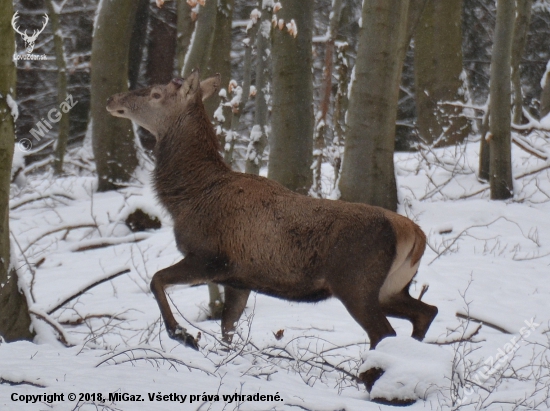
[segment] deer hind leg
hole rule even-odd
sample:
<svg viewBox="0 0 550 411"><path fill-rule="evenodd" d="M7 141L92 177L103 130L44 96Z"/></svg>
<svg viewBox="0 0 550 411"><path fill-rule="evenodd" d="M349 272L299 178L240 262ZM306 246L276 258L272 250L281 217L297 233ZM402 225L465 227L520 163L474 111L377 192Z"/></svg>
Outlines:
<svg viewBox="0 0 550 411"><path fill-rule="evenodd" d="M364 293L353 292L356 290L366 289L359 284L355 284L354 286L347 289L340 290L336 287L332 287L333 295L339 299L344 305L350 314L361 327L367 332L370 342L370 348L372 351L383 338L397 335L387 319L378 299L378 293L369 293L366 297Z"/></svg>
<svg viewBox="0 0 550 411"><path fill-rule="evenodd" d="M151 290L159 306L166 328L168 334L171 338L180 342L187 346L198 350L198 344L194 337L187 333L186 329L178 324L170 308L166 295L165 288L171 285L182 284L199 284L207 281L213 276L211 272L207 271L207 265L192 255L188 256L174 265L159 271L154 275L150 285Z"/></svg>
<svg viewBox="0 0 550 411"><path fill-rule="evenodd" d="M410 296L408 291L410 282L401 292L392 296L387 300L382 303L382 307L386 315L409 320L413 325L412 337L420 341L423 340L433 320L438 312L437 307L429 305L421 301Z"/></svg>
<svg viewBox="0 0 550 411"><path fill-rule="evenodd" d="M222 331L222 340L227 343L230 344L232 340L236 324L244 311L250 292L250 290L237 289L226 285L224 286L225 294L225 300L222 315L221 325Z"/></svg>
<svg viewBox="0 0 550 411"><path fill-rule="evenodd" d="M386 317L384 312L380 306L377 296L373 296L372 298L360 301L352 301L341 299L348 311L356 321L368 334L370 342L370 349L373 350L383 338L397 335L396 334Z"/></svg>

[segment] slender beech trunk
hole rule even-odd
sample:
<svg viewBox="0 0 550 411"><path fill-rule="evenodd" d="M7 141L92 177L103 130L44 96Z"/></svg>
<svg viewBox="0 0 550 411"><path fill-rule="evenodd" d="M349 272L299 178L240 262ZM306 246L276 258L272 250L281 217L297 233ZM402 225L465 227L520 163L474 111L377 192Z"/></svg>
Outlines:
<svg viewBox="0 0 550 411"><path fill-rule="evenodd" d="M12 162L14 149L14 129L15 123L9 103L14 101L16 84L16 70L13 60L15 41L14 32L11 26L11 19L13 15L13 6L11 0L0 0L0 58L0 286L0 336L7 341L32 339L33 334L30 330L31 322L26 297L19 289L17 272L12 265L10 250L9 211L9 198Z"/></svg>
<svg viewBox="0 0 550 411"><path fill-rule="evenodd" d="M332 78L335 42L338 30L342 7L343 0L333 0L327 36L325 51L325 61L323 73L323 89L320 106L320 110L316 117L314 144L314 151L313 184L309 194L320 198L322 195L322 166L324 159L325 139L325 135L327 124L327 116L329 109L332 92Z"/></svg>
<svg viewBox="0 0 550 411"><path fill-rule="evenodd" d="M263 0L259 0L259 9L262 13L256 38L256 47L257 51L256 66L256 80L255 85L256 89L254 126L251 133L245 166L245 172L258 175L261 169L263 153L267 144L268 138L267 126L268 114L268 101L269 97L268 90L269 85L268 81L269 75L271 49L270 44L272 30L271 29L271 22L273 11L269 3L262 9Z"/></svg>
<svg viewBox="0 0 550 411"><path fill-rule="evenodd" d="M231 79L231 59L232 21L234 4L234 0L219 0L217 5L215 30L211 46L208 55L208 61L205 69L203 69L206 77L219 73L221 77L221 87L226 89ZM217 94L205 101L205 108L211 117L220 103L220 98ZM226 123L226 129L230 125ZM228 122L230 117L227 115Z"/></svg>
<svg viewBox="0 0 550 411"><path fill-rule="evenodd" d="M521 124L523 115L522 113L523 107L523 97L521 85L520 68L521 61L525 47L527 38L531 15L532 0L517 0L517 8L515 21L511 60L512 72L513 96L513 122L516 124Z"/></svg>
<svg viewBox="0 0 550 411"><path fill-rule="evenodd" d="M129 89L132 90L138 88L138 80L140 73L143 51L145 48L145 41L147 33L148 20L149 16L149 0L136 0L138 3L135 19L133 26L129 49L129 58L128 77Z"/></svg>
<svg viewBox="0 0 550 411"><path fill-rule="evenodd" d="M342 200L366 203L393 210L397 209L397 193L393 159L398 96L401 73L403 62L401 49L405 41L409 0L365 0L363 4L362 19L356 62L352 79L351 92L347 120L348 131L346 137L344 158L339 186Z"/></svg>
<svg viewBox="0 0 550 411"><path fill-rule="evenodd" d="M426 6L430 0L410 0L407 21L407 25L405 41L404 46L404 52L406 53L408 47L415 33L420 22Z"/></svg>
<svg viewBox="0 0 550 411"><path fill-rule="evenodd" d="M102 2L102 6L97 18L92 47L91 66L91 99L92 141L98 176L98 191L106 191L115 189L122 183L129 181L138 163L132 127L130 120L110 116L105 109L107 99L113 94L128 91L128 71L129 47L136 11L139 4L136 0L113 0Z"/></svg>
<svg viewBox="0 0 550 411"><path fill-rule="evenodd" d="M336 54L337 78L337 89L334 106L333 123L334 127L333 150L333 158L332 163L334 171L334 184L332 189L334 190L338 187L341 168L341 148L345 141L345 114L347 111L349 101L348 96L348 90L349 66L347 54L348 43L339 43Z"/></svg>
<svg viewBox="0 0 550 411"><path fill-rule="evenodd" d="M547 67L542 79L541 83L542 87L541 99L540 116L541 119L547 115L550 111L550 60L547 64Z"/></svg>
<svg viewBox="0 0 550 411"><path fill-rule="evenodd" d="M229 143L229 150L226 149L224 153L224 159L226 163L233 167L234 163L233 155L235 142L238 135L238 131L241 115L248 101L250 96L252 76L252 58L253 50L258 32L259 23L257 20L256 23L252 23L250 27L247 27L247 36L245 40L245 52L243 64L243 72L242 95L240 102L237 107L232 108L231 126L226 139L226 147ZM248 158L244 160L248 163Z"/></svg>
<svg viewBox="0 0 550 411"><path fill-rule="evenodd" d="M273 66L272 124L268 174L270 178L297 192L308 194L312 181L311 169L314 121L313 114L312 42L314 0L287 0L282 2L282 8L277 14L278 19L282 19L288 24L293 19L297 27L297 34L296 38L284 26L281 31L277 28L273 30L272 56Z"/></svg>
<svg viewBox="0 0 550 411"><path fill-rule="evenodd" d="M195 24L196 20L193 18L190 6L184 1L177 1L177 35L176 58L177 62L176 66L177 72L177 76L181 75L184 66L185 56L187 54L193 32L195 28Z"/></svg>
<svg viewBox="0 0 550 411"><path fill-rule="evenodd" d="M511 57L513 38L513 28L515 17L515 0L498 0L495 36L492 54L491 67L490 100L490 126L491 134L489 143L490 149L490 175L491 199L507 199L513 196L513 188L511 154L511 108L510 104L511 90Z"/></svg>
<svg viewBox="0 0 550 411"><path fill-rule="evenodd" d="M148 38L148 55L145 74L148 84L166 84L172 79L175 59L176 55L177 33L176 24L177 23L176 6L175 2L166 2L163 8L159 8L154 5L148 5L153 8L149 10L150 18L150 30Z"/></svg>
<svg viewBox="0 0 550 411"><path fill-rule="evenodd" d="M182 77L186 77L195 69L205 70L207 64L216 26L217 0L206 0L205 5L200 6L197 19L195 30L192 36L188 51L186 55L182 72Z"/></svg>
<svg viewBox="0 0 550 411"><path fill-rule="evenodd" d="M489 143L486 138L490 135L490 128L489 123L490 115L489 106L490 96L486 105L486 110L481 123L480 132L480 152L479 167L479 171L478 175L479 179L488 182L490 179L490 152Z"/></svg>
<svg viewBox="0 0 550 411"><path fill-rule="evenodd" d="M60 10L53 0L48 0L47 4L53 31L54 35L54 47L55 51L58 76L57 77L57 108L65 101L67 94L67 79L66 64L64 52L63 37L60 23L59 14ZM58 124L58 135L55 150L55 155L53 168L56 175L62 174L63 168L64 157L68 141L69 133L69 112L62 114Z"/></svg>
<svg viewBox="0 0 550 411"><path fill-rule="evenodd" d="M462 0L447 1L429 0L424 10L415 34L415 76L416 90L417 124L419 134L426 143L438 146L453 144L464 140L469 132L467 119L461 115L463 109L441 102L463 100L461 75L463 70L462 57L462 35L461 30Z"/></svg>

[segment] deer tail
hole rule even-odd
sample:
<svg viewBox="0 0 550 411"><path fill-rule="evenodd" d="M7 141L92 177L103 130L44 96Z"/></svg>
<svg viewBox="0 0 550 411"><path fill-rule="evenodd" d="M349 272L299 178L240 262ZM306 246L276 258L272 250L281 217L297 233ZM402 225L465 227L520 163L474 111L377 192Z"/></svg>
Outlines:
<svg viewBox="0 0 550 411"><path fill-rule="evenodd" d="M410 258L411 262L411 266L415 265L419 262L422 257L425 250L426 244L426 235L419 226L412 222L414 231L414 244L410 252L408 257Z"/></svg>

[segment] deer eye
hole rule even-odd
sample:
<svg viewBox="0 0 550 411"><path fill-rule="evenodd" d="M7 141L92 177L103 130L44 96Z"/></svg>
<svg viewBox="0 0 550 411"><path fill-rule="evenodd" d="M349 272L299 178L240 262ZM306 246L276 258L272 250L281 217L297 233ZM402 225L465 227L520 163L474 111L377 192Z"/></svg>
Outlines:
<svg viewBox="0 0 550 411"><path fill-rule="evenodd" d="M161 98L161 94L157 92L156 92L152 94L152 97L155 99L159 99Z"/></svg>

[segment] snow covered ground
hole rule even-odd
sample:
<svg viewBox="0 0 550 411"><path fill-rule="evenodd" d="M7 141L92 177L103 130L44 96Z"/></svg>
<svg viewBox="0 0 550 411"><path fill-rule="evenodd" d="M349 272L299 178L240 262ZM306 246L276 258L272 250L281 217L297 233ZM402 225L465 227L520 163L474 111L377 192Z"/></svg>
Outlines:
<svg viewBox="0 0 550 411"><path fill-rule="evenodd" d="M401 212L416 221L428 235L429 244L411 292L416 298L427 283L430 287L422 299L440 310L423 344L409 338L412 326L406 321L390 319L399 337L384 340L375 351L369 351L368 337L336 299L314 304L293 303L252 294L240 324L233 351L226 351L220 341L220 322L206 320L207 287L173 287L168 291L179 320L193 334L201 333L198 353L168 339L148 284L153 273L181 259L174 243L170 219L156 203L146 170L139 173L136 183L119 192L94 193L95 179L89 171L83 149L69 157L70 175L56 180L49 174L30 175L24 188L13 187L10 222L20 269L27 286L37 336L35 342L0 343L0 410L370 410L391 409L371 401L372 398L416 400L409 410L550 409L550 169L528 174L549 165L514 146L515 200L490 202L488 186L476 180L477 142L461 147L395 155ZM134 234L123 223L129 213L139 207L161 219L162 229ZM369 395L353 376L373 365L386 370ZM130 271L94 287L57 309L58 304L97 281L125 270ZM542 152L550 153L550 146L544 137L529 137ZM332 170L328 164L324 167L326 192L331 191ZM54 393L64 396L49 404Z"/></svg>

